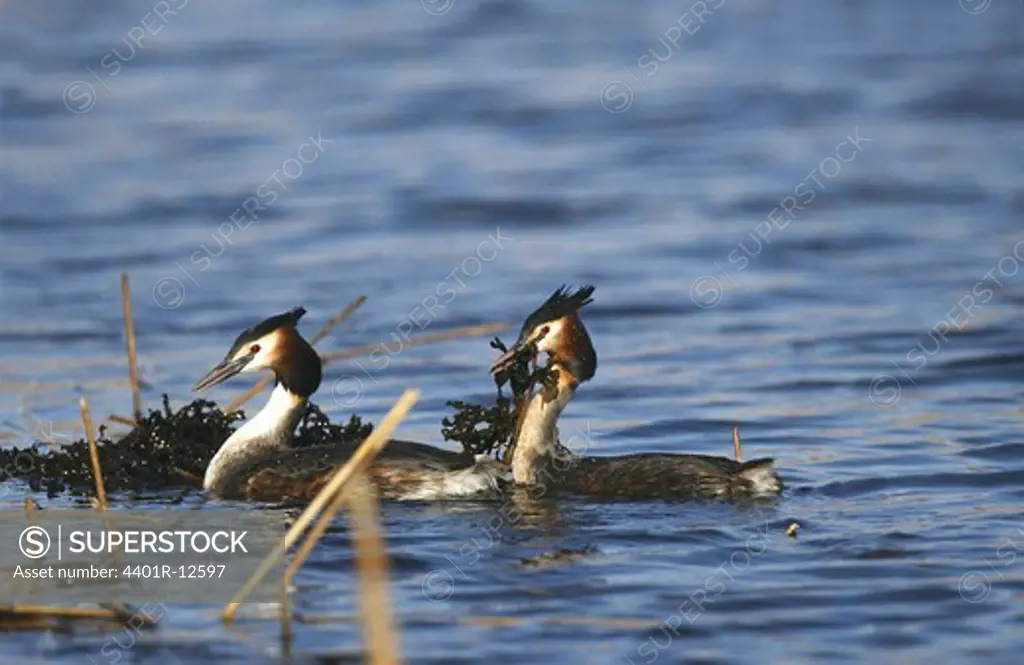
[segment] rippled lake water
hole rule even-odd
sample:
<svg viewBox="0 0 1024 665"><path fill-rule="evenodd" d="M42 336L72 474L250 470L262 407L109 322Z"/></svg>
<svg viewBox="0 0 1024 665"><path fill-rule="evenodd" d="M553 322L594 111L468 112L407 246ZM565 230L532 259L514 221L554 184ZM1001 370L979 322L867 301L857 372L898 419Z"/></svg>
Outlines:
<svg viewBox="0 0 1024 665"><path fill-rule="evenodd" d="M129 412L118 275L130 273L147 406L166 391L177 405L244 326L301 303L308 334L360 293L370 300L323 348L372 344L406 328L416 306L442 290L455 295L411 337L476 323L519 320L562 282L597 284L596 301L584 314L601 359L598 375L581 389L562 422L563 437L588 435L596 455L649 450L730 454L730 426L740 422L747 456L774 455L789 487L766 506L554 500L502 512L493 504L383 506L404 655L415 663L1017 662L1024 640L1024 490L1021 315L1024 311L1024 5L1010 0L608 2L418 0L258 2L0 1L0 445L79 437L77 397L85 394L98 414ZM221 627L212 606L170 606L162 629L135 640L125 663L350 662L361 654L352 555L345 523L339 520L300 575L296 609L340 621L299 627L290 657L284 656L273 623ZM405 387L421 387L424 398L400 429L404 437L437 443L446 399L490 399L486 339L404 349L384 367L366 360L330 364L317 401L334 416L380 417ZM108 633L84 631L57 634L11 633L0 636L4 662L100 663ZM564 549L585 550L578 558L537 565L537 558ZM4 507L18 509L26 488L7 484ZM213 391L222 404L247 386L240 381ZM124 506L166 501L121 496Z"/></svg>

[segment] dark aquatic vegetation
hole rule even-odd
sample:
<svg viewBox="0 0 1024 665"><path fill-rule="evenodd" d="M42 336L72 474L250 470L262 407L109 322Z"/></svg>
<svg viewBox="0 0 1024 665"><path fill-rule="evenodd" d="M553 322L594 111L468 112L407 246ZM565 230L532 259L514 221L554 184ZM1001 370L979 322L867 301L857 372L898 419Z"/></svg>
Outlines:
<svg viewBox="0 0 1024 665"><path fill-rule="evenodd" d="M110 491L138 491L195 485L219 446L234 430L233 423L245 418L242 412L224 413L214 402L197 399L175 411L171 409L169 398L164 394L162 410L151 410L132 431L116 440L109 437L105 426L100 427L98 449L105 487ZM13 477L26 482L33 491L45 491L52 496L67 490L77 494L92 494L94 483L87 440L81 439L57 449L41 442L24 449L0 449L0 483ZM307 447L329 441L362 441L374 427L354 414L344 426L335 424L315 405L307 404L298 426L294 443L295 447Z"/></svg>
<svg viewBox="0 0 1024 665"><path fill-rule="evenodd" d="M479 405L457 400L451 400L445 403L456 410L454 416L443 418L441 432L445 440L459 442L464 450L474 455L492 455L499 459L504 459L515 430L515 413L513 403L509 398L499 395L493 406Z"/></svg>
<svg viewBox="0 0 1024 665"><path fill-rule="evenodd" d="M445 403L456 410L455 416L443 418L441 431L445 440L455 441L461 444L465 452L474 455L491 455L504 461L509 461L514 444L520 407L538 379L529 373L529 359L523 354L516 354L501 372L497 372L495 380L498 390L494 405L490 406L477 405L457 400L451 400ZM505 354L509 354L509 348L496 336L490 343L491 347ZM507 381L512 389L512 399L503 395L501 388Z"/></svg>

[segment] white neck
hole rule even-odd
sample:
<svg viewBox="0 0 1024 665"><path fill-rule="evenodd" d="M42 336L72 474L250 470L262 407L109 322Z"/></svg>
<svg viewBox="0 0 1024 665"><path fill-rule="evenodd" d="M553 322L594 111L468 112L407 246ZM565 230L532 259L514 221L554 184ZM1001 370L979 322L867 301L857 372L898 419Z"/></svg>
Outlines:
<svg viewBox="0 0 1024 665"><path fill-rule="evenodd" d="M568 453L559 446L558 437L557 420L573 396L576 386L575 382L564 382L560 380L555 398L546 402L543 389L532 397L527 405L513 453L512 464L513 477L518 484L534 485L542 482L540 475L547 460L555 458ZM563 368L559 376L565 376L566 372Z"/></svg>
<svg viewBox="0 0 1024 665"><path fill-rule="evenodd" d="M228 475L234 470L256 458L286 448L290 445L295 427L301 414L306 398L293 394L278 383L263 409L230 436L221 446L207 467L203 485L207 490L214 489Z"/></svg>

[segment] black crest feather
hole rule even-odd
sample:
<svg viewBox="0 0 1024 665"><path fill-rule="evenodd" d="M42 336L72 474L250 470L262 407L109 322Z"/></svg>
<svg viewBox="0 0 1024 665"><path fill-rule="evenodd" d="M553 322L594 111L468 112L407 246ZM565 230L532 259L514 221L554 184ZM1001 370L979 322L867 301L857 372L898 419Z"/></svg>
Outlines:
<svg viewBox="0 0 1024 665"><path fill-rule="evenodd" d="M558 289L536 310L526 319L520 332L519 341L524 341L530 332L542 324L557 320L565 316L572 314L593 301L592 295L595 289L594 285L585 285L573 292L566 284Z"/></svg>
<svg viewBox="0 0 1024 665"><path fill-rule="evenodd" d="M282 327L295 327L307 310L300 306L286 312L266 319L258 324L243 331L234 342L225 358L232 358L239 349Z"/></svg>

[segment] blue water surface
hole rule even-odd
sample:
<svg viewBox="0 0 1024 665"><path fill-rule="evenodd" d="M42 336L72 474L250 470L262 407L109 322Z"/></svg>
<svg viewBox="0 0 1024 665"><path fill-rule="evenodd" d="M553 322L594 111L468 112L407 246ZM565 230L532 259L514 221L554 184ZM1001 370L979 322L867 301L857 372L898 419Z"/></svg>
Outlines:
<svg viewBox="0 0 1024 665"><path fill-rule="evenodd" d="M562 437L586 436L594 455L649 451L731 454L730 426L741 423L746 456L775 456L788 486L769 506L594 502L568 499L518 505L514 514L493 504L382 506L391 559L392 599L406 659L414 663L912 663L1017 662L1024 643L1024 503L1021 316L1024 311L1024 6L1013 0L590 2L426 0L261 2L0 0L0 446L79 437L77 397L85 395L98 415L130 412L118 275L130 274L146 405L156 407L163 391L178 405L244 326L302 303L309 311L301 329L309 334L360 293L370 301L321 345L325 351L388 340L390 352L330 364L316 401L338 420L355 411L376 421L407 386L424 393L400 434L439 445L446 399L490 400L492 351L483 337L400 349L397 342L465 325L519 321L560 283L596 283L596 302L584 312L601 364L562 418ZM359 661L363 652L347 523L339 518L298 578L296 611L333 621L299 624L287 655L273 621L221 626L216 607L171 605L159 630L137 636L85 629L0 634L3 662L113 663L334 663ZM117 504L206 509L195 496L180 504L159 495L112 497ZM11 482L0 488L5 509L20 510L27 488ZM535 557L565 549L586 550L581 556L537 566ZM223 404L248 385L237 380L212 392ZM71 501L35 496L46 507Z"/></svg>

